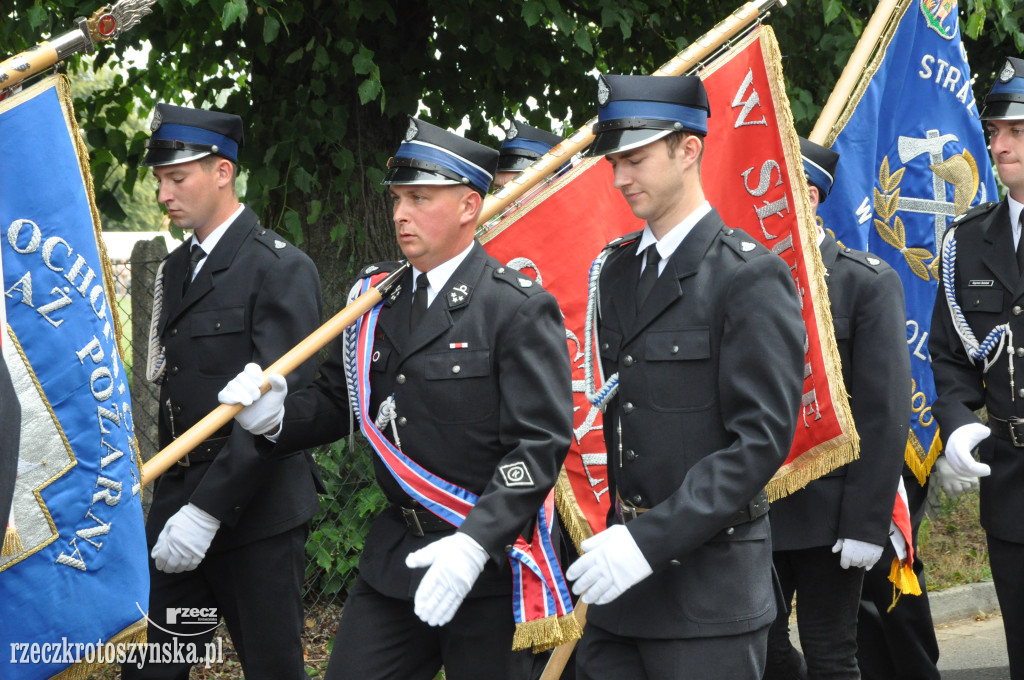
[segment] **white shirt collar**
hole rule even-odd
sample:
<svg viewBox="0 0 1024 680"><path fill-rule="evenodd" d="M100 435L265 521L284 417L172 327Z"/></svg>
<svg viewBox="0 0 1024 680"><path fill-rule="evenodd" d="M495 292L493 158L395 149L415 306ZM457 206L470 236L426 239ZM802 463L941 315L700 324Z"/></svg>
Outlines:
<svg viewBox="0 0 1024 680"><path fill-rule="evenodd" d="M637 256L643 256L648 245L655 244L661 258L659 262L659 275L663 271L667 261L683 241L697 223L711 211L711 204L705 200L699 207L692 212L659 240L655 238L648 223L644 229L637 247ZM646 261L641 265L646 267Z"/></svg>
<svg viewBox="0 0 1024 680"><path fill-rule="evenodd" d="M230 225L234 222L244 209L244 205L240 204L238 208L229 217L229 218L216 228L201 242L198 241L193 233L192 239L192 243L197 243L205 252L208 257L211 254L219 241L226 232ZM194 271L198 273L205 263L207 258L205 257L199 261Z"/></svg>
<svg viewBox="0 0 1024 680"><path fill-rule="evenodd" d="M1021 235L1020 230L1020 215L1024 208L1024 204L1017 201L1008 195L1007 199L1011 223L1011 228L1015 246L1019 241Z"/></svg>
<svg viewBox="0 0 1024 680"><path fill-rule="evenodd" d="M429 282L428 291L428 307L434 300L438 292L443 289L450 277L469 254L475 244L475 239L466 249L454 257L443 263L435 267L426 274ZM415 283L421 271L414 267L412 269L414 286L413 291L415 291Z"/></svg>

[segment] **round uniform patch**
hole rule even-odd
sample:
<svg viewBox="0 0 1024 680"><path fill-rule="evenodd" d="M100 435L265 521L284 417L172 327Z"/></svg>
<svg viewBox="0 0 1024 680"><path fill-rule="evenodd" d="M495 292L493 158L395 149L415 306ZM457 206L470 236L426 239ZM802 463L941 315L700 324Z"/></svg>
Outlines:
<svg viewBox="0 0 1024 680"><path fill-rule="evenodd" d="M999 75L999 81L1002 83L1007 83L1013 79L1016 75L1015 70L1011 62L1008 59Z"/></svg>
<svg viewBox="0 0 1024 680"><path fill-rule="evenodd" d="M414 121L410 120L409 126L406 133L405 141L409 141L414 140L418 133L418 127Z"/></svg>

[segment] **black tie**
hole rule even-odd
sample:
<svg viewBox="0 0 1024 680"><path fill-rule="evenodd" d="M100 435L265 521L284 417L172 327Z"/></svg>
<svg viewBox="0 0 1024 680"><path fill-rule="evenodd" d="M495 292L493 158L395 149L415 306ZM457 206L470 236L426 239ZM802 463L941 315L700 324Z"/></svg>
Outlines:
<svg viewBox="0 0 1024 680"><path fill-rule="evenodd" d="M1018 225L1020 229L1020 236L1018 239L1016 250L1016 257L1019 273L1024 274L1024 211L1022 211L1018 220Z"/></svg>
<svg viewBox="0 0 1024 680"><path fill-rule="evenodd" d="M206 255L205 250L197 243L193 243L191 247L188 271L187 276L183 283L183 294L187 291L194 277L198 264Z"/></svg>
<svg viewBox="0 0 1024 680"><path fill-rule="evenodd" d="M639 279L636 294L636 307L638 311L642 308L643 304L658 278L658 274L660 255L657 249L656 245L652 244L646 248L646 265Z"/></svg>
<svg viewBox="0 0 1024 680"><path fill-rule="evenodd" d="M429 281L425 273L420 273L416 279L416 287L413 299L412 310L410 318L410 333L414 330L426 312L428 305L428 298L427 289L429 285Z"/></svg>

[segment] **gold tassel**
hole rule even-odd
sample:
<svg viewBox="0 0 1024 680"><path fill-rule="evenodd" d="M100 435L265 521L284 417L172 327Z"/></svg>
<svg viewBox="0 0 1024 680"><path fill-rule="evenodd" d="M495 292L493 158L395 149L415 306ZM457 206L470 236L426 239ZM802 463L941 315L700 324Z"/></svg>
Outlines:
<svg viewBox="0 0 1024 680"><path fill-rule="evenodd" d="M5 535L0 556L9 557L17 555L25 551L23 543L15 527L8 525Z"/></svg>
<svg viewBox="0 0 1024 680"><path fill-rule="evenodd" d="M120 632L111 637L103 644L126 645L144 645L147 641L147 619L141 619ZM96 672L106 669L110 664L88 663L82 661L67 668L50 679L53 680L87 680Z"/></svg>
<svg viewBox="0 0 1024 680"><path fill-rule="evenodd" d="M906 594L920 596L922 593L917 575L915 574L911 563L902 563L897 556L893 560L890 571L889 579L893 584L893 588L894 594L892 603L886 611L890 613L896 605L901 595Z"/></svg>
<svg viewBox="0 0 1024 680"><path fill-rule="evenodd" d="M539 653L569 642L577 640L581 637L583 632L580 623L572 613L561 617L554 615L536 620L518 623L514 634L512 646L513 650L532 649L533 653Z"/></svg>

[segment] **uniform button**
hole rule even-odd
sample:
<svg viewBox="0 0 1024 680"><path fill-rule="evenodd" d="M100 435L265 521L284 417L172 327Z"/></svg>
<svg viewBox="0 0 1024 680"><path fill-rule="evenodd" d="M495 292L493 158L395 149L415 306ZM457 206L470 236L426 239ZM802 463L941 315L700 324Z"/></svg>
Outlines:
<svg viewBox="0 0 1024 680"><path fill-rule="evenodd" d="M622 407L622 409L625 414L630 414L634 409L634 405L630 402L625 402Z"/></svg>
<svg viewBox="0 0 1024 680"><path fill-rule="evenodd" d="M728 535L732 535L735 533L735 529L734 527L730 527L726 530L726 534Z"/></svg>
<svg viewBox="0 0 1024 680"><path fill-rule="evenodd" d="M1021 314L1023 309L1019 306L1013 306L1012 311L1013 315L1017 316Z"/></svg>
<svg viewBox="0 0 1024 680"><path fill-rule="evenodd" d="M1018 396L1024 398L1024 389L1020 389L1019 391L1018 389Z"/></svg>
<svg viewBox="0 0 1024 680"><path fill-rule="evenodd" d="M669 561L670 566L677 567L681 565L681 562L677 559L673 559Z"/></svg>
<svg viewBox="0 0 1024 680"><path fill-rule="evenodd" d="M396 377L396 382L399 384L405 384L406 380L406 376L403 374L398 374Z"/></svg>
<svg viewBox="0 0 1024 680"><path fill-rule="evenodd" d="M170 333L171 337L177 336L178 330L179 329L173 328Z"/></svg>
<svg viewBox="0 0 1024 680"><path fill-rule="evenodd" d="M175 366L171 368L171 375L178 375L176 374L180 371L179 370L177 366Z"/></svg>
<svg viewBox="0 0 1024 680"><path fill-rule="evenodd" d="M506 553L510 553L513 549L513 545L509 544L505 546L504 549Z"/></svg>
<svg viewBox="0 0 1024 680"><path fill-rule="evenodd" d="M643 502L643 497L640 495L633 495L630 500L632 504L639 507Z"/></svg>
<svg viewBox="0 0 1024 680"><path fill-rule="evenodd" d="M221 324L220 322L216 322L214 326L214 330L218 330L221 328Z"/></svg>
<svg viewBox="0 0 1024 680"><path fill-rule="evenodd" d="M626 460L631 462L635 460L637 458L637 454L632 450L628 450L625 452L625 456Z"/></svg>
<svg viewBox="0 0 1024 680"><path fill-rule="evenodd" d="M679 351L679 346L677 345L673 345L670 351L673 355L678 353Z"/></svg>
<svg viewBox="0 0 1024 680"><path fill-rule="evenodd" d="M1024 357L1024 347L1023 347L1016 349L1016 356L1019 357Z"/></svg>
<svg viewBox="0 0 1024 680"><path fill-rule="evenodd" d="M234 508L234 512L237 513L241 512L242 510L241 506L235 506Z"/></svg>
<svg viewBox="0 0 1024 680"><path fill-rule="evenodd" d="M408 421L406 417L399 417L397 421L397 424L402 427L406 426Z"/></svg>
<svg viewBox="0 0 1024 680"><path fill-rule="evenodd" d="M505 270L504 267L500 267L496 270L499 274L504 273Z"/></svg>
<svg viewBox="0 0 1024 680"><path fill-rule="evenodd" d="M609 344L607 343L602 343L601 345L601 349L604 350L608 350L609 348Z"/></svg>
<svg viewBox="0 0 1024 680"><path fill-rule="evenodd" d="M175 406L173 410L174 410L175 415L180 415L181 413L181 407L179 406Z"/></svg>
<svg viewBox="0 0 1024 680"><path fill-rule="evenodd" d="M634 363L634 358L630 355L626 355L623 359L623 365L627 367L631 367Z"/></svg>
<svg viewBox="0 0 1024 680"><path fill-rule="evenodd" d="M461 371L461 367L458 365L454 365L451 370L453 374L457 374Z"/></svg>

